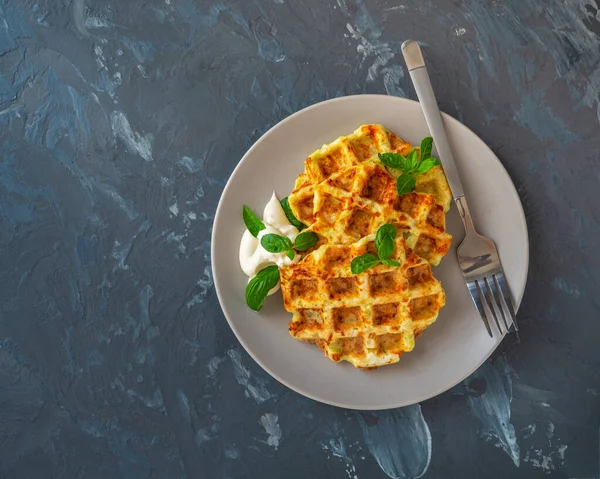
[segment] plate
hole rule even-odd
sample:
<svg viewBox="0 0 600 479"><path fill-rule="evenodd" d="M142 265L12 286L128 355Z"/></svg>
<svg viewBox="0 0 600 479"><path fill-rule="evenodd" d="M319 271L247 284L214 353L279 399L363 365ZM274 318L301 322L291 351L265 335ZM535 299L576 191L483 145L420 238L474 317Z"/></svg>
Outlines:
<svg viewBox="0 0 600 479"><path fill-rule="evenodd" d="M296 178L304 169L304 159L323 145L352 132L362 124L379 123L405 140L417 145L429 132L419 105L416 101L381 95L359 95L334 99L311 106L287 118L272 128L249 149L233 172L220 199L213 227L211 253L215 286L222 309L233 331L247 352L273 377L296 392L320 402L351 409L375 410L405 406L425 400L446 391L474 372L497 347L502 339L489 337L468 293L454 253L464 234L459 216L454 205L447 217L447 230L454 238L452 249L433 272L446 290L447 302L436 322L419 336L414 350L402 356L399 363L370 371L357 370L349 363L333 363L315 346L293 339L287 331L291 315L284 310L280 293L269 297L260 313L253 312L245 305L245 288L247 280L238 263L238 249L244 226L241 215L242 205L247 205L260 215L274 189L281 199L291 193ZM496 242L515 304L520 304L525 286L528 267L528 236L523 209L514 185L499 160L480 138L458 121L444 114L444 122L458 165L474 220L479 231Z"/></svg>

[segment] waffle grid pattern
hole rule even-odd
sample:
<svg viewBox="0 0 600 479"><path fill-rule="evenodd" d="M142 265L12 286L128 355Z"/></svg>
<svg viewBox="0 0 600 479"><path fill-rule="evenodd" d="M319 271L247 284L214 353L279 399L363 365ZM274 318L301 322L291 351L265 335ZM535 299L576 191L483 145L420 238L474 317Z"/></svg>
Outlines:
<svg viewBox="0 0 600 479"><path fill-rule="evenodd" d="M380 125L363 125L350 135L342 137L314 152L305 162L305 172L299 176L289 200L293 213L313 231L319 235L320 241L299 263L280 268L281 284L285 309L293 314L289 329L291 335L297 339L317 344L332 361L347 361L359 368L367 369L397 362L402 354L413 349L416 337L435 321L445 302L445 294L438 280L432 274L430 265L437 265L450 248L452 238L445 230L445 214L450 207L451 193L442 169L438 166L418 176L415 191L399 197L396 191L395 176L401 172L388 169L379 160L377 153L394 152L407 156L414 148ZM401 267L375 266L360 274L352 274L350 264L352 259L366 253L376 254L374 242L376 230L384 224L393 224L398 230L394 258L401 263Z"/></svg>
<svg viewBox="0 0 600 479"><path fill-rule="evenodd" d="M317 344L329 358L335 361L345 360L360 368L370 368L397 362L402 354L413 349L416 337L436 319L440 308L445 304L445 294L440 284L432 275L430 265L407 248L402 237L397 237L394 258L401 263L400 267L377 266L357 275L351 274L350 263L353 258L375 250L374 235L370 235L351 245L325 245L309 255L300 262L281 269L282 287L285 309L293 313L290 334L295 338Z"/></svg>
<svg viewBox="0 0 600 479"><path fill-rule="evenodd" d="M289 200L293 213L322 238L317 247L326 244L350 244L374 231L383 224L391 223L408 232L407 245L433 265L437 265L450 248L451 236L445 231L445 213L449 207L450 196L449 189L441 168L437 167L419 176L416 191L398 198L395 188L395 180L377 158L378 152L395 151L405 155L412 151L413 147L379 125L364 125L347 137L342 137L312 154L306 161L306 171L299 178Z"/></svg>
<svg viewBox="0 0 600 479"><path fill-rule="evenodd" d="M384 224L392 224L404 232L408 247L412 248L414 252L434 265L439 263L450 247L452 238L445 230L445 215L442 206L436 204L432 195L413 192L398 198L395 186L395 180L376 162L370 161L341 171L314 187L314 223L308 228L323 238L322 244L350 244L375 231Z"/></svg>

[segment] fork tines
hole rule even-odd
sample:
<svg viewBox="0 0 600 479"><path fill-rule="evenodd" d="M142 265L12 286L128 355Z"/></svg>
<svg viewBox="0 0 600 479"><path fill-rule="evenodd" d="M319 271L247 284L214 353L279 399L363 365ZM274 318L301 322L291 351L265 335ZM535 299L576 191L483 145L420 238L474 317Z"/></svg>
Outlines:
<svg viewBox="0 0 600 479"><path fill-rule="evenodd" d="M518 330L517 324L506 280L503 272L499 272L473 281L466 282L475 305L490 336L494 337L490 325L491 317L493 317L499 333L510 332L512 327L514 331Z"/></svg>

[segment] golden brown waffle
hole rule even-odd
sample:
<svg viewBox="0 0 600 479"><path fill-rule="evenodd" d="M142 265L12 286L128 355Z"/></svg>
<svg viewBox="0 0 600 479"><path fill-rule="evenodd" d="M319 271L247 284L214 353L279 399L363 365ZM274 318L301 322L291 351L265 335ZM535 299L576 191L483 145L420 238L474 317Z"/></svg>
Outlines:
<svg viewBox="0 0 600 479"><path fill-rule="evenodd" d="M401 267L376 266L356 275L352 274L350 264L352 259L366 253L375 253L374 235L370 235L351 245L325 245L309 254L298 263L280 268L281 286L286 310L294 314L289 327L290 333L295 338L317 344L333 362L345 360L360 368L371 368L397 362L403 352L412 350L417 336L436 320L439 310L445 303L445 294L440 284L432 275L430 265L405 246L405 241L399 234L395 241L396 247L393 258L401 263Z"/></svg>
<svg viewBox="0 0 600 479"><path fill-rule="evenodd" d="M445 230L445 211L441 205L436 204L433 195L414 192L401 196L397 195L395 181L379 162L369 161L344 169L315 186L313 198L314 208L313 222L307 230L316 232L322 240L320 244L350 244L374 232L384 224L393 224L405 237L407 246L432 265L437 265L450 247L452 238Z"/></svg>
<svg viewBox="0 0 600 479"><path fill-rule="evenodd" d="M363 125L351 135L340 138L312 154L305 162L305 171L297 180L294 191L289 195L289 203L296 217L321 237L320 244L349 244L375 231L381 224L390 223L405 231L408 246L432 265L437 265L450 248L451 236L445 231L445 214L450 207L451 193L442 169L438 166L417 177L417 184L414 192L398 197L395 187L395 180L390 173L399 174L397 170L390 171L378 161L377 153L394 152L407 156L414 148L380 125Z"/></svg>

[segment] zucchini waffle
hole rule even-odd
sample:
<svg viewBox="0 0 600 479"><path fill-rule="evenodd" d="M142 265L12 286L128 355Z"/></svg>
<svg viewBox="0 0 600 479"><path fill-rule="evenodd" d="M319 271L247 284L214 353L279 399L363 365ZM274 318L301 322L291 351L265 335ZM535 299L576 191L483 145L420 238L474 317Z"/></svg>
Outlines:
<svg viewBox="0 0 600 479"><path fill-rule="evenodd" d="M317 233L321 239L318 246L325 244L350 244L374 231L383 224L391 223L404 232L409 247L432 265L437 265L450 248L451 236L445 231L445 214L450 207L451 193L442 169L438 166L418 176L414 192L397 197L394 175L400 174L399 170L389 170L378 161L377 153L394 152L407 156L414 148L380 125L363 125L352 134L338 139L313 153L305 162L305 171L297 180L294 191L289 195L289 204L295 216L309 226L308 230Z"/></svg>
<svg viewBox="0 0 600 479"><path fill-rule="evenodd" d="M376 253L373 233L350 245L324 245L309 254L299 263L285 266L280 269L282 291L286 310L294 314L289 327L290 334L297 339L317 344L332 361L348 361L358 368L372 368L397 362L402 354L413 349L416 337L436 320L439 310L445 303L445 294L438 280L433 277L430 265L407 247L405 239L399 234L395 240L395 251L392 258L400 262L401 267L389 267L380 264L359 274L352 274L350 264L352 259L366 253Z"/></svg>

